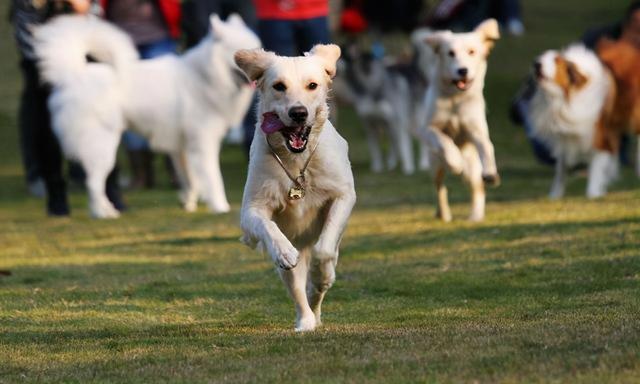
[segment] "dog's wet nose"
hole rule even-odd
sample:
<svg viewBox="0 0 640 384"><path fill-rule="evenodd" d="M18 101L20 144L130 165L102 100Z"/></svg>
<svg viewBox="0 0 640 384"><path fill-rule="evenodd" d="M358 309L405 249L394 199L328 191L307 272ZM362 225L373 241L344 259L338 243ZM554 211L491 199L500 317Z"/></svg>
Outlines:
<svg viewBox="0 0 640 384"><path fill-rule="evenodd" d="M465 77L466 77L468 73L468 69L463 67L464 68L459 68L458 71L457 71L460 76Z"/></svg>
<svg viewBox="0 0 640 384"><path fill-rule="evenodd" d="M308 112L306 107L302 106L296 106L291 108L290 108L288 112L288 115L294 122L299 123L305 123L308 116Z"/></svg>

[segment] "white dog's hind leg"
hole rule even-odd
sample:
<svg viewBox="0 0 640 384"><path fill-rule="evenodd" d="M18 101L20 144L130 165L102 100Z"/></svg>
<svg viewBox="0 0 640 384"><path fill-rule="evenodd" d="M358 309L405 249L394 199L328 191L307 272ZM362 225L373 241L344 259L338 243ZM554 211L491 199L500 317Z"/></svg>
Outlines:
<svg viewBox="0 0 640 384"><path fill-rule="evenodd" d="M603 196L606 194L609 183L616 178L618 171L618 164L616 155L606 151L599 151L594 154L589 167L589 175L587 189L587 198L598 198Z"/></svg>
<svg viewBox="0 0 640 384"><path fill-rule="evenodd" d="M310 282L308 288L308 297L318 325L321 323L321 306L324 296L335 280L335 267L337 263L339 252L339 245L347 224L349 218L356 201L355 191L351 188L348 193L336 199L332 202L326 217L321 234L313 249L311 265Z"/></svg>
<svg viewBox="0 0 640 384"><path fill-rule="evenodd" d="M307 295L310 306L315 316L317 326L321 326L321 306L325 295L335 281L336 276L335 271L337 260L332 258L322 260L312 259L309 273L310 277L307 288Z"/></svg>
<svg viewBox="0 0 640 384"><path fill-rule="evenodd" d="M195 178L192 169L186 164L187 160L185 157L184 153L172 153L171 156L172 162L181 186L181 191L179 196L184 208L188 212L193 212L197 210L198 191Z"/></svg>
<svg viewBox="0 0 640 384"><path fill-rule="evenodd" d="M310 253L308 249L303 249L300 254L300 259L298 263L294 268L289 270L279 269L279 273L282 279L285 283L291 296L295 303L297 316L296 315L295 331L300 332L313 331L316 327L316 317L309 304L306 293L306 288L308 276L310 259Z"/></svg>
<svg viewBox="0 0 640 384"><path fill-rule="evenodd" d="M87 173L86 178L86 184L89 195L89 206L92 217L103 219L104 218L117 218L121 215L119 212L108 199L105 192L105 183L109 172L102 169L98 170L94 169Z"/></svg>
<svg viewBox="0 0 640 384"><path fill-rule="evenodd" d="M445 168L440 164L434 167L434 180L436 188L437 196L437 209L436 216L445 222L449 222L452 220L452 216L448 201L448 194L446 186L444 184L445 172Z"/></svg>
<svg viewBox="0 0 640 384"><path fill-rule="evenodd" d="M555 173L549 195L550 199L557 200L564 196L565 190L566 180L566 168L564 159L561 155L556 161L555 168Z"/></svg>
<svg viewBox="0 0 640 384"><path fill-rule="evenodd" d="M187 145L191 146L187 150L187 160L191 166L195 169L199 180L198 185L200 186L203 199L207 204L210 210L215 213L225 213L230 211L230 206L227 200L224 188L224 183L220 168L220 160L219 155L223 137L222 121L215 124L207 124L207 130L191 140L195 141Z"/></svg>
<svg viewBox="0 0 640 384"><path fill-rule="evenodd" d="M115 160L119 138L118 134L96 130L92 139L85 142L86 144L78 155L78 159L82 165L86 173L86 185L89 196L89 207L91 215L96 218L118 218L120 214L107 197L105 185L108 175L115 166Z"/></svg>
<svg viewBox="0 0 640 384"><path fill-rule="evenodd" d="M485 214L485 207L486 197L483 180L482 179L482 166L475 146L471 144L465 144L462 148L462 152L466 165L463 174L464 179L468 182L471 190L471 212L469 218L470 221L483 221Z"/></svg>

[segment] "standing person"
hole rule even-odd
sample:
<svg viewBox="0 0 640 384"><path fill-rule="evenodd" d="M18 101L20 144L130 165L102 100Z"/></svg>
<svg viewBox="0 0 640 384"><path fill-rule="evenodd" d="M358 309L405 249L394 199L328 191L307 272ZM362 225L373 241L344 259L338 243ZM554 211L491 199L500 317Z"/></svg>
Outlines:
<svg viewBox="0 0 640 384"><path fill-rule="evenodd" d="M257 22L256 18L255 9L251 0L184 0L182 3L182 28L185 38L187 48L194 46L209 32L210 26L210 15L215 13L223 20L233 13L240 15L247 26L255 31Z"/></svg>
<svg viewBox="0 0 640 384"><path fill-rule="evenodd" d="M47 199L46 205L49 216L67 216L70 212L67 197L66 184L63 174L63 159L62 152L51 126L51 120L47 104L50 88L41 81L37 66L37 59L33 49L32 27L42 23L55 15L67 13L87 14L91 7L91 0L11 0L10 20L14 26L14 35L20 55L20 66L23 78L23 88L18 115L22 156L27 180L32 193L39 180L43 180Z"/></svg>
<svg viewBox="0 0 640 384"><path fill-rule="evenodd" d="M142 59L149 59L167 54L177 54L177 39L180 34L180 28L181 8L179 0L100 0L106 19L112 22L130 35L136 45ZM152 188L155 183L153 168L153 155L146 139L134 132L128 131L123 134L123 142L127 151L133 176L131 187L136 188Z"/></svg>
<svg viewBox="0 0 640 384"><path fill-rule="evenodd" d="M330 38L328 22L328 15L329 7L328 0L254 0L258 21L258 34L262 41L265 50L272 51L279 55L288 56L297 56L309 50L316 44L326 44L330 42Z"/></svg>
<svg viewBox="0 0 640 384"><path fill-rule="evenodd" d="M298 56L308 51L316 44L330 44L329 20L328 22L329 4L328 0L253 0L256 10L258 21L258 34L265 50L274 52L282 56ZM255 99L247 118L243 126L245 130L245 145L247 153L252 141L255 129L255 107L257 103Z"/></svg>

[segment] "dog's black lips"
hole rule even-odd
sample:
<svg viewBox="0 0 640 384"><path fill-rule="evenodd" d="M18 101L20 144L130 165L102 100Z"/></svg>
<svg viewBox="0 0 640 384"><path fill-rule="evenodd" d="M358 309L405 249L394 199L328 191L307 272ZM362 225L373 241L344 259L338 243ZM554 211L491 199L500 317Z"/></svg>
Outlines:
<svg viewBox="0 0 640 384"><path fill-rule="evenodd" d="M310 134L311 128L310 126L296 126L292 127L285 127L280 131L285 139L285 143L289 151L296 153L300 153L305 151L307 146L309 134Z"/></svg>

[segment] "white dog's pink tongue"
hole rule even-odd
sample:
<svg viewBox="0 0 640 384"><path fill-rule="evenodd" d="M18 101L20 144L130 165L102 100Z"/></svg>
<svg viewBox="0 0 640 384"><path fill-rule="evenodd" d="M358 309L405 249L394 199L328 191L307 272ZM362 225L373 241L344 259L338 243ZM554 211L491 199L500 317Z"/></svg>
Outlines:
<svg viewBox="0 0 640 384"><path fill-rule="evenodd" d="M275 112L268 112L263 114L263 121L261 125L261 129L268 134L274 133L284 128L285 126L279 118Z"/></svg>

